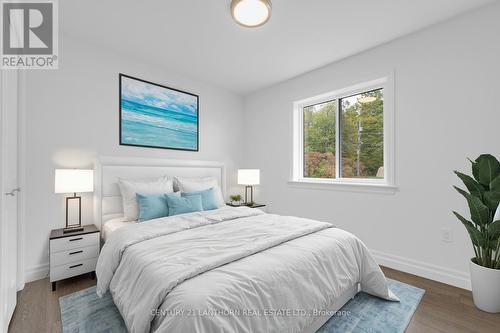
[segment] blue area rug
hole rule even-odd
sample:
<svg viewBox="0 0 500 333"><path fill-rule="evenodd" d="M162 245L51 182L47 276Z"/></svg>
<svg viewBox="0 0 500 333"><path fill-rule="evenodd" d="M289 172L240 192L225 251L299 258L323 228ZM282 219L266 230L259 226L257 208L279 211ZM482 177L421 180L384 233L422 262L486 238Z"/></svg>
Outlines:
<svg viewBox="0 0 500 333"><path fill-rule="evenodd" d="M316 333L380 333L399 333L404 332L412 317L425 291L421 289L388 278L389 288L400 298L401 302L391 302L380 299L361 292L357 294L355 298L349 301L340 311L319 329ZM62 329L63 333L118 333L127 332L124 322L109 293L101 299L96 296L95 286L87 289L59 298L61 311Z"/></svg>
<svg viewBox="0 0 500 333"><path fill-rule="evenodd" d="M96 287L91 287L59 298L59 302L61 311L62 333L122 333L127 331L125 324L120 313L116 307L109 292L100 299L96 293Z"/></svg>
<svg viewBox="0 0 500 333"><path fill-rule="evenodd" d="M387 279L389 287L392 291L400 300L400 302L394 302L386 301L362 292L357 294L355 298L349 301L341 310L319 329L316 333L334 333L338 332L349 333L400 333L405 331L425 292L424 290L395 280Z"/></svg>

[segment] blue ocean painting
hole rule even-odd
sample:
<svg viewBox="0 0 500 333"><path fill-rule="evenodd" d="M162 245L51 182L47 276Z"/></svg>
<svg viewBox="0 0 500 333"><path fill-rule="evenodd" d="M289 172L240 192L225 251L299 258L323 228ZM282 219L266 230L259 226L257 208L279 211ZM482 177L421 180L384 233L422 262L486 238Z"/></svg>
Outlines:
<svg viewBox="0 0 500 333"><path fill-rule="evenodd" d="M198 96L157 85L129 77L124 75L120 75L121 85L120 107L121 111L121 144L197 151L198 147Z"/></svg>

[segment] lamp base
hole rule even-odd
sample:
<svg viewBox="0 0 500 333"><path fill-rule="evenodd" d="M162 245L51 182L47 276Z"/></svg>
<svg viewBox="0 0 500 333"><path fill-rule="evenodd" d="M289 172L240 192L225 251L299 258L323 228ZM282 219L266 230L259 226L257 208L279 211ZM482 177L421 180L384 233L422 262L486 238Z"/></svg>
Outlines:
<svg viewBox="0 0 500 333"><path fill-rule="evenodd" d="M75 192L73 197L67 197L66 200L66 226L63 230L63 234L69 233L80 232L84 230L84 229L81 224L81 197L76 195L76 193ZM77 207L72 207L75 208L73 209L78 208L78 223L70 224L68 223L69 219L69 209L70 201L73 202L72 206L76 205L73 203L76 202L77 203Z"/></svg>
<svg viewBox="0 0 500 333"><path fill-rule="evenodd" d="M245 205L248 206L252 206L254 204L253 199L253 187L251 186L245 186ZM248 201L248 195L247 197L248 191L249 189L250 191L250 198Z"/></svg>
<svg viewBox="0 0 500 333"><path fill-rule="evenodd" d="M78 226L74 227L68 227L63 229L63 233L65 234L67 233L80 232L84 230L84 227Z"/></svg>

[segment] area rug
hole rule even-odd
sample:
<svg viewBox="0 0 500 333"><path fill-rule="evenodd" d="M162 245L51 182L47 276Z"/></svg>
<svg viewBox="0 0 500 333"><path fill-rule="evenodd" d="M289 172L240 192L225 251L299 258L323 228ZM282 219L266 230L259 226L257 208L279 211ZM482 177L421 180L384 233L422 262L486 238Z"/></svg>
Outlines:
<svg viewBox="0 0 500 333"><path fill-rule="evenodd" d="M387 279L391 290L400 298L401 302L390 302L374 297L362 292L357 294L355 298L351 300L333 317L319 329L316 333L335 333L339 332L346 333L366 333L370 332L391 333L400 333L404 331L411 319L425 291L410 285L395 280ZM97 297L95 286L69 295L59 298L61 313L62 329L63 333L120 333L127 332L124 322L109 293L101 299Z"/></svg>
<svg viewBox="0 0 500 333"><path fill-rule="evenodd" d="M425 292L424 290L395 280L387 279L389 287L400 300L400 302L389 302L362 292L357 294L354 299L350 300L345 306L315 333L334 333L338 332L347 333L399 333L404 332L417 308Z"/></svg>

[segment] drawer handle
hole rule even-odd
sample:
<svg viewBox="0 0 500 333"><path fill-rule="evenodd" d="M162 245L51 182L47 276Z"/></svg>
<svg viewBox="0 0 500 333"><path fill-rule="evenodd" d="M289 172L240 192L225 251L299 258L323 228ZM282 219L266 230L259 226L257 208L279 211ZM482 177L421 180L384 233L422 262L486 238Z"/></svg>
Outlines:
<svg viewBox="0 0 500 333"><path fill-rule="evenodd" d="M75 241L81 240L84 238L81 237L79 238L77 238L69 239L70 242Z"/></svg>
<svg viewBox="0 0 500 333"><path fill-rule="evenodd" d="M68 268L72 269L80 266L83 266L83 264L78 264L76 265L71 266Z"/></svg>
<svg viewBox="0 0 500 333"><path fill-rule="evenodd" d="M69 255L80 254L78 253L83 253L83 250L79 250L81 251L77 251L69 253Z"/></svg>

